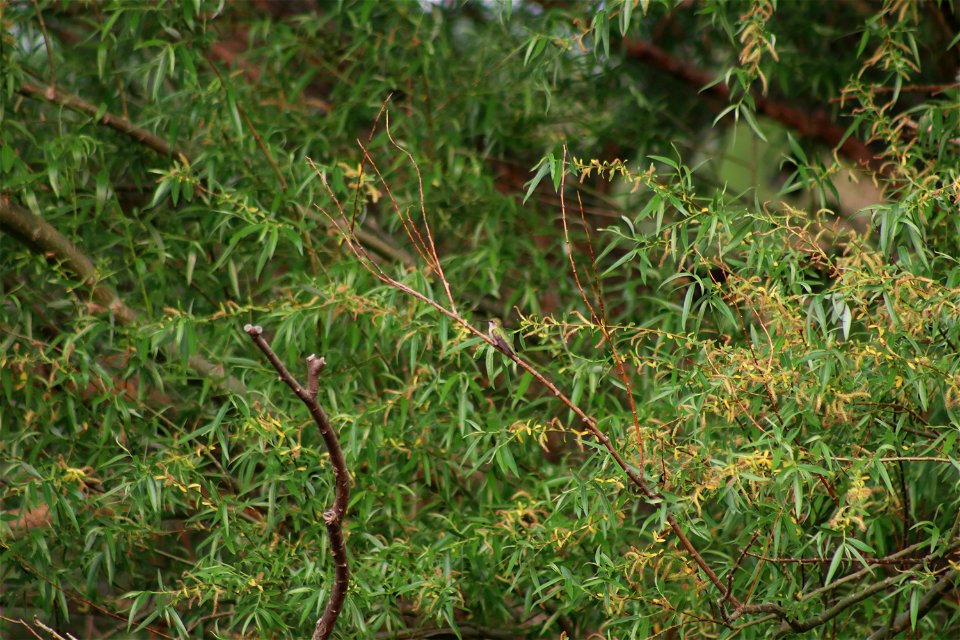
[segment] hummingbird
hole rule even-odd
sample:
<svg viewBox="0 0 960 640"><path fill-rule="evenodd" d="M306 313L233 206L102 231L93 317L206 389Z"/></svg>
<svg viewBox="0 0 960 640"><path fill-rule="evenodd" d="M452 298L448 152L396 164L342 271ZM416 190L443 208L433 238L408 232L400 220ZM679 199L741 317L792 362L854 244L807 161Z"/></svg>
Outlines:
<svg viewBox="0 0 960 640"><path fill-rule="evenodd" d="M497 349L507 355L516 358L516 354L510 345L511 342L509 336L502 330L500 323L497 319L490 319L488 322L488 335L493 341Z"/></svg>

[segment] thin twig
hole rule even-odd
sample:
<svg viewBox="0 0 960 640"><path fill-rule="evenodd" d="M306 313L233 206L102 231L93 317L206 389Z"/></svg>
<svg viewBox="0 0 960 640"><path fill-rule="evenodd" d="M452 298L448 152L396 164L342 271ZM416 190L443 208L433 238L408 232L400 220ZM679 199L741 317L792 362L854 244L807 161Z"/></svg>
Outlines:
<svg viewBox="0 0 960 640"><path fill-rule="evenodd" d="M761 532L758 529L753 535L750 540L744 548L728 574L727 592L728 596L723 597L725 601L731 592L732 593L735 574L744 559L748 554L749 549L757 539Z"/></svg>
<svg viewBox="0 0 960 640"><path fill-rule="evenodd" d="M318 401L319 375L325 364L325 360L312 354L307 357L307 382L305 388L293 377L262 335L262 327L248 324L243 329L263 353L285 384L290 388L306 407L317 425L329 454L335 482L335 497L333 507L322 515L328 534L334 563L335 577L331 594L321 618L317 621L312 640L326 640L331 634L342 609L349 584L349 567L342 525L349 501L350 487L349 473L341 446L336 432Z"/></svg>
<svg viewBox="0 0 960 640"><path fill-rule="evenodd" d="M417 227L413 223L409 216L404 214L392 192L392 190L380 171L378 166L364 146L360 143L360 147L363 152L364 162L369 162L383 185L388 197L398 217L401 221L405 232L413 245L417 253L427 264L430 269L436 272L431 256L424 240ZM339 202L334 198L335 202L339 205Z"/></svg>
<svg viewBox="0 0 960 640"><path fill-rule="evenodd" d="M421 172L417 163L412 154L396 142L390 129L389 113L386 114L386 131L389 139L393 146L405 155L410 161L417 175L419 200L423 223L429 243L428 248L435 268L445 289L451 312L457 313L455 301L452 295L448 279L445 276L436 248L431 229L428 223L425 205L425 197Z"/></svg>
<svg viewBox="0 0 960 640"><path fill-rule="evenodd" d="M52 47L52 42L48 32L38 0L33 0L34 6L46 49L48 62L50 69L50 86L56 86L56 77L55 62Z"/></svg>
<svg viewBox="0 0 960 640"><path fill-rule="evenodd" d="M253 136L258 147L277 177L284 192L288 189L287 183L275 160L256 129L256 128L240 102L236 100L234 102L241 117ZM208 59L208 64L217 76L220 81L221 86L227 91L226 81L216 64Z"/></svg>
<svg viewBox="0 0 960 640"><path fill-rule="evenodd" d="M895 92L902 93L910 92L923 93L928 93L934 95L960 87L960 83L954 81L953 83L904 85L898 87L880 86L871 86L868 90L873 93L891 93ZM841 103L847 98L845 96L836 96L829 99L830 104Z"/></svg>
<svg viewBox="0 0 960 640"><path fill-rule="evenodd" d="M77 638L70 633L66 633L66 638L55 630L44 623L35 615L33 621L36 626L37 626L47 632L57 640L77 640Z"/></svg>
<svg viewBox="0 0 960 640"><path fill-rule="evenodd" d="M612 356L626 393L636 433L641 466L645 465L643 439L632 388L625 366L624 359L620 357L615 342L608 329L602 295L598 278L594 277L594 288L598 306L600 310L599 315L590 302L579 278L577 270L567 222L565 195L566 157L567 149L564 144L561 168L560 193L561 216L568 256L575 281L582 298L609 346ZM595 257L588 233L588 239L591 255L594 259L593 264L595 275Z"/></svg>
<svg viewBox="0 0 960 640"><path fill-rule="evenodd" d="M10 618L0 615L0 620L4 620L13 624L18 624L24 626L31 635L39 640L43 640L30 626L27 622L22 619L16 619Z"/></svg>
<svg viewBox="0 0 960 640"><path fill-rule="evenodd" d="M365 153L359 167L352 211L351 216L351 232L355 231L357 214L359 209L360 195L362 187L365 163L368 156ZM383 101L367 137L367 145L369 148L379 124L380 119L383 115L389 102L392 98L392 92Z"/></svg>

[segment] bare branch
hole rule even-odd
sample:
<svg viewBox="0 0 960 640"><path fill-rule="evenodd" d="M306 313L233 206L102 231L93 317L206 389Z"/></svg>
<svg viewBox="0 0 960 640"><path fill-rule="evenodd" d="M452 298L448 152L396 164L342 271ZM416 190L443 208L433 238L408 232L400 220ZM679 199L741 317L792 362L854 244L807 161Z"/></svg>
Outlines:
<svg viewBox="0 0 960 640"><path fill-rule="evenodd" d="M631 383L626 371L624 359L620 355L607 326L603 296L598 277L596 277L595 258L588 230L587 235L591 254L594 277L594 292L597 302L599 313L590 302L580 280L577 270L567 222L565 195L565 182L567 149L565 144L563 150L560 191L561 215L568 255L575 282L583 300L601 331L608 345L626 394L635 428L641 465L645 465L643 439ZM581 202L581 217L583 216ZM584 220L584 226L586 231L586 225Z"/></svg>
<svg viewBox="0 0 960 640"><path fill-rule="evenodd" d="M69 633L66 633L66 638L57 632L57 631L43 623L36 615L33 620L34 624L48 633L56 640L77 640L76 637Z"/></svg>
<svg viewBox="0 0 960 640"><path fill-rule="evenodd" d="M359 166L352 210L350 227L353 232L356 228L356 219L359 206L361 189L362 189L365 164L367 157L366 153ZM387 106L394 95L390 92L384 100L369 132L367 140L368 147L371 143L379 124L380 119L386 111Z"/></svg>
<svg viewBox="0 0 960 640"><path fill-rule="evenodd" d="M417 175L419 200L422 218L429 244L428 248L435 269L444 287L451 311L457 313L455 301L450 288L449 281L445 276L428 221L425 206L425 198L423 186L422 175L418 165L412 154L397 143L393 137L390 127L389 113L386 115L386 129L388 137L393 146L405 155L410 161Z"/></svg>
<svg viewBox="0 0 960 640"><path fill-rule="evenodd" d="M319 403L317 397L319 375L325 364L325 359L311 354L307 359L308 378L306 389L294 378L264 338L262 326L246 324L244 330L266 357L283 382L293 391L306 407L317 425L329 453L335 480L335 497L333 507L322 514L330 541L335 571L334 585L323 614L316 624L312 640L326 640L331 635L344 603L349 582L349 567L342 525L348 504L350 491L349 472L337 434Z"/></svg>

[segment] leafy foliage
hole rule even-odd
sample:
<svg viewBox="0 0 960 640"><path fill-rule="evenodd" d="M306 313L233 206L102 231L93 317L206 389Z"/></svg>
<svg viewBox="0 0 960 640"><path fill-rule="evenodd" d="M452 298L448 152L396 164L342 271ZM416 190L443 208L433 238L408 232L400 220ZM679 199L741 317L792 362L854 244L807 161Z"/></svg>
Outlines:
<svg viewBox="0 0 960 640"><path fill-rule="evenodd" d="M617 638L766 638L790 635L950 637L958 633L960 310L957 44L960 13L951 2L614 1L586 3L525 2L46 2L0 3L0 479L0 631L5 636L301 637L315 627L334 582L324 517L336 490L328 452L311 419L241 329L262 324L273 348L295 373L311 352L325 356L318 401L338 431L353 485L344 525L352 575L338 637ZM521 358L513 359L485 340L482 327L491 316L504 317Z"/></svg>

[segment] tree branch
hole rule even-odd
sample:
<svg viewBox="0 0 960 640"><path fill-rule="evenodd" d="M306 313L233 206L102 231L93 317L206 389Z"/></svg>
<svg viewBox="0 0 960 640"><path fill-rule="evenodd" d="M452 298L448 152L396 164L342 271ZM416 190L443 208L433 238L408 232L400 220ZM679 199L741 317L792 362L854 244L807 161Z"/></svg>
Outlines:
<svg viewBox="0 0 960 640"><path fill-rule="evenodd" d="M171 145L155 134L143 128L136 125L124 117L103 111L99 107L76 96L60 90L52 86L43 86L24 81L19 88L20 93L30 97L39 98L65 107L79 113L83 113L96 118L98 122L114 129L140 142L163 156L172 156L184 164L189 164L189 159L185 152Z"/></svg>
<svg viewBox="0 0 960 640"><path fill-rule="evenodd" d="M916 620L918 621L930 612L944 596L946 591L954 585L960 575L960 571L952 569L947 571L919 601L916 612ZM884 640L894 637L906 629L912 622L912 616L909 609L897 616L891 625L880 628L868 637L868 640Z"/></svg>
<svg viewBox="0 0 960 640"><path fill-rule="evenodd" d="M828 113L822 110L814 111L803 109L758 95L752 95L756 111L778 121L794 130L800 136L818 139L839 151L858 165L867 167L876 173L880 166L874 153L863 142L852 135L845 137L845 129L833 123ZM682 80L698 89L708 92L725 101L730 99L730 90L723 82L717 82L711 73L683 62L651 43L637 40L626 40L625 44L627 55L635 59L649 62L663 71Z"/></svg>
<svg viewBox="0 0 960 640"><path fill-rule="evenodd" d="M802 633L813 629L824 624L839 615L852 606L876 594L885 590L906 578L908 574L904 573L898 573L881 581L869 585L840 599L836 603L819 614L802 621L794 621L785 616L780 616L784 621L777 633L776 637L781 637L794 633ZM750 605L754 607L768 606L766 605Z"/></svg>
<svg viewBox="0 0 960 640"><path fill-rule="evenodd" d="M138 320L138 314L124 302L112 288L101 281L92 260L49 223L21 206L15 204L8 196L0 195L0 230L5 230L36 252L58 260L62 266L79 278L95 302L111 311L122 324L135 324ZM225 374L222 367L214 364L198 354L191 354L188 359L188 366L204 377L211 379L231 393L246 394L245 386L233 376Z"/></svg>
<svg viewBox="0 0 960 640"><path fill-rule="evenodd" d="M324 209L320 208L343 238L349 250L366 270L382 282L427 304L452 320L470 333L502 352L541 384L555 397L581 419L587 428L597 439L619 467L650 504L658 505L665 500L664 496L627 463L609 437L599 427L596 419L589 415L532 364L515 354L502 351L494 339L473 325L456 311L453 305L449 308L417 290L389 276L369 254L352 230L344 208L328 183L325 175L309 157L308 162L317 174L337 210L336 216ZM742 605L734 595L728 593L726 586L692 543L673 514L668 511L665 520L689 556L718 590L738 610ZM442 270L436 268L439 258L431 244L424 259L442 281L445 292L452 299L448 282ZM391 200L393 196L375 162L361 145L365 158L373 167ZM398 205L393 201L394 206L405 225L412 225L412 219L403 219ZM424 225L429 225L424 211Z"/></svg>
<svg viewBox="0 0 960 640"><path fill-rule="evenodd" d="M323 615L317 623L311 640L326 640L331 634L342 609L349 583L349 567L342 525L348 504L350 490L348 469L336 432L318 401L319 374L325 365L325 359L311 354L307 359L307 384L305 388L293 377L262 335L262 327L246 324L244 330L267 358L282 380L304 404L317 425L329 453L335 480L335 498L333 507L322 515L328 532L335 569L334 585Z"/></svg>

